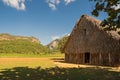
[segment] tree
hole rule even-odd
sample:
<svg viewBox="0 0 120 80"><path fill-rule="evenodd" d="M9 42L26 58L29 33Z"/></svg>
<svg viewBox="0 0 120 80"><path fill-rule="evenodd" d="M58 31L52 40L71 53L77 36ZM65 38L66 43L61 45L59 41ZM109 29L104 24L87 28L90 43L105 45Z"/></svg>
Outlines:
<svg viewBox="0 0 120 80"><path fill-rule="evenodd" d="M102 21L101 25L105 28L104 29L109 31L110 30L118 30L116 29L120 28L120 0L89 0L89 1L95 2L95 7L91 13L93 13L91 14L97 17L99 16L100 12L102 12L102 11L108 14L108 17ZM107 28L106 26L107 24Z"/></svg>
<svg viewBox="0 0 120 80"><path fill-rule="evenodd" d="M61 38L58 44L58 49L61 51L64 47L69 37L70 36L66 35L65 36Z"/></svg>

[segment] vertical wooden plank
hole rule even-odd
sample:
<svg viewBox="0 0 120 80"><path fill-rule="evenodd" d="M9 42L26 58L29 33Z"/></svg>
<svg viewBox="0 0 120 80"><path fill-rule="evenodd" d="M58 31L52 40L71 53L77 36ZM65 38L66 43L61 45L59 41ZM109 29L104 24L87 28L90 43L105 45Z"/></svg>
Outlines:
<svg viewBox="0 0 120 80"><path fill-rule="evenodd" d="M99 53L99 65L101 65L102 58L101 57L101 53Z"/></svg>
<svg viewBox="0 0 120 80"><path fill-rule="evenodd" d="M111 65L111 54L109 52L109 65Z"/></svg>

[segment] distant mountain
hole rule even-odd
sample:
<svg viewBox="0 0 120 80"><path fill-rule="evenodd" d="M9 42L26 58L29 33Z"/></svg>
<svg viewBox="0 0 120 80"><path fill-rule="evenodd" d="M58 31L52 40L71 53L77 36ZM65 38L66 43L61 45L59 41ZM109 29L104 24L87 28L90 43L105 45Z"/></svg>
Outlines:
<svg viewBox="0 0 120 80"><path fill-rule="evenodd" d="M0 53L15 53L30 54L40 54L47 53L48 52L48 48L42 45L38 39L34 37L16 36L10 34L2 33L4 34L0 34Z"/></svg>
<svg viewBox="0 0 120 80"><path fill-rule="evenodd" d="M58 44L60 40L58 39L56 39L54 40L46 46L51 50L56 49L54 48L58 47Z"/></svg>
<svg viewBox="0 0 120 80"><path fill-rule="evenodd" d="M64 46L69 37L69 35L66 35L62 37L62 38L54 40L46 46L51 50L58 50L58 51L62 50L62 49Z"/></svg>
<svg viewBox="0 0 120 80"><path fill-rule="evenodd" d="M17 36L6 33L2 33L4 34L0 34L0 41L3 40L26 40L37 43L40 43L39 39L36 38L32 36L33 37L21 36Z"/></svg>

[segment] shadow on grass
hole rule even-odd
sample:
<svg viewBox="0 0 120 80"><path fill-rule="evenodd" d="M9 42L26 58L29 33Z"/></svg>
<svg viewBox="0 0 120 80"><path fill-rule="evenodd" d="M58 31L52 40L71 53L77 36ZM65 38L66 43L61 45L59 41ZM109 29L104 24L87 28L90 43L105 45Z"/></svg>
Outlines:
<svg viewBox="0 0 120 80"><path fill-rule="evenodd" d="M50 59L53 60L55 62L66 63L64 59L65 58L54 58Z"/></svg>
<svg viewBox="0 0 120 80"><path fill-rule="evenodd" d="M11 69L6 69L0 72L0 80L120 80L120 72L115 72L109 71L105 69L101 69L89 68L62 68L56 67L43 69L39 67L37 68L21 67L15 67Z"/></svg>

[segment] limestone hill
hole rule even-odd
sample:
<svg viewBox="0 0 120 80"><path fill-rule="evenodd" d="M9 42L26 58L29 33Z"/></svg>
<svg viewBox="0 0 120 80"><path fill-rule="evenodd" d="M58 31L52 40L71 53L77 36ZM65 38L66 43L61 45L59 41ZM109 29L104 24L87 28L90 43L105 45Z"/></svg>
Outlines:
<svg viewBox="0 0 120 80"><path fill-rule="evenodd" d="M44 46L41 44L40 43L40 42L37 38L33 37L18 36L16 36L8 34L0 34L0 53L15 53L30 54L40 54L47 53L48 49Z"/></svg>
<svg viewBox="0 0 120 80"><path fill-rule="evenodd" d="M50 42L47 46L50 50L58 50L58 51L62 50L66 42L69 37L69 35L66 35L64 36L59 39L54 40Z"/></svg>
<svg viewBox="0 0 120 80"><path fill-rule="evenodd" d="M2 33L4 34L0 34L0 41L3 40L26 40L37 43L40 43L40 41L36 38L32 36L31 37L23 36L17 36L6 33Z"/></svg>

